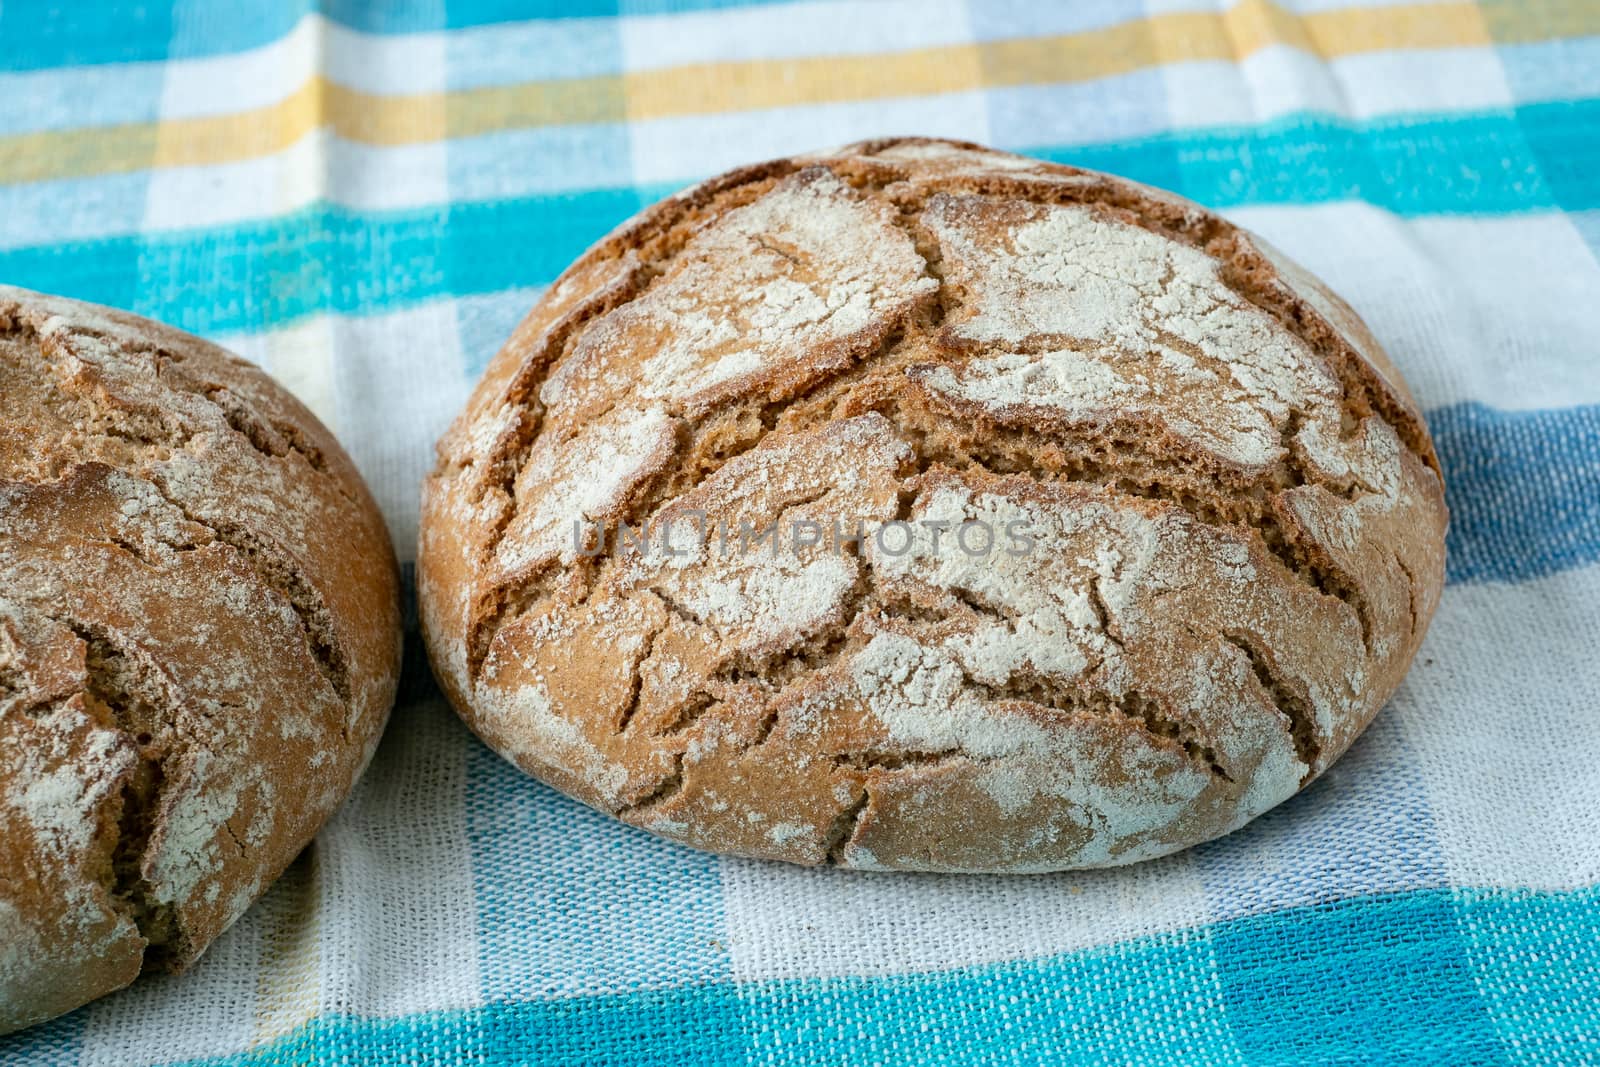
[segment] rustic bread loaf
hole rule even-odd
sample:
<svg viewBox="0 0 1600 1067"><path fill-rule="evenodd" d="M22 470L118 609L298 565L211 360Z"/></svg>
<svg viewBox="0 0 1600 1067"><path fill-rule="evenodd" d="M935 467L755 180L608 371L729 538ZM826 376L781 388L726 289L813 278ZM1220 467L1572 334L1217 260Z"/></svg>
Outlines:
<svg viewBox="0 0 1600 1067"><path fill-rule="evenodd" d="M1344 303L1258 238L1179 198L1123 180L947 141L879 141L734 171L649 208L586 253L553 285L493 361L464 412L444 437L424 494L419 590L433 667L462 717L493 747L530 773L624 821L703 849L812 864L951 871L1033 871L1128 863L1225 834L1296 792L1344 751L1400 682L1433 614L1442 583L1446 513L1437 460L1413 399L1372 336Z"/></svg>
<svg viewBox="0 0 1600 1067"><path fill-rule="evenodd" d="M144 969L185 968L293 860L347 793L375 748L394 696L400 650L397 573L383 521L351 461L315 417L257 368L206 342L136 316L11 288L0 288L0 866L0 1033L59 1014L132 981Z"/></svg>

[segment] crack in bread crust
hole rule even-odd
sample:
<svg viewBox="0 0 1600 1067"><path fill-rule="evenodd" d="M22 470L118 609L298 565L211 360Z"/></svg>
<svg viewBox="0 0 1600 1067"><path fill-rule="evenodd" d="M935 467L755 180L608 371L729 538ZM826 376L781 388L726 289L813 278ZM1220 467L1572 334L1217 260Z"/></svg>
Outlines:
<svg viewBox="0 0 1600 1067"><path fill-rule="evenodd" d="M1289 724L1297 753L1307 769L1301 781L1302 786L1308 781L1319 763L1320 745L1316 737L1314 717L1309 711L1307 698L1300 693L1271 666L1268 656L1251 637L1239 634L1225 634L1225 639L1248 659L1251 670L1260 685Z"/></svg>
<svg viewBox="0 0 1600 1067"><path fill-rule="evenodd" d="M896 519L909 519L918 479L949 474L977 485L1010 477L1047 489L1081 487L1100 505L1150 518L1179 512L1206 543L1236 544L1269 583L1295 582L1358 636L1355 689L1377 694L1376 703L1303 682L1310 660L1275 663L1267 636L1218 621L1188 628L1231 684L1267 703L1305 783L1335 758L1392 689L1421 636L1442 564L1442 545L1389 555L1405 586L1407 626L1397 639L1389 618L1393 593L1351 564L1363 552L1329 543L1329 513L1356 523L1393 505L1395 486L1344 456L1368 457L1388 438L1404 453L1392 464L1442 531L1443 505L1431 441L1408 396L1354 339L1326 306L1301 298L1261 242L1195 206L1102 174L1002 157L973 145L900 138L736 172L649 210L585 255L562 279L585 278L606 263L635 260L630 282L531 316L518 333L535 334L542 314L547 334L533 344L513 338L479 392L440 446L440 465L430 481L425 528L478 509L494 517L462 541L461 561L436 566L424 549L422 593L431 654L454 704L472 722L528 618L551 611L604 611L630 582L628 556L609 538L577 560L550 555L526 570L485 575L538 492L529 489L535 445L574 411L574 380L596 391L587 420L635 402L627 388L573 370L638 302L659 298L686 257L731 217L798 188L836 181L835 197L868 205L915 257L918 297L878 316L871 342L819 373L787 368L710 406L668 402L675 428L670 454L612 496L605 518L640 529L723 483L740 463L827 425L879 415L906 452ZM1271 455L1255 468L1234 462L1157 420L1128 410L1074 423L1040 411L967 404L930 386L929 371L963 370L1010 352L1023 362L1086 346L1064 333L973 340L962 331L983 302L928 214L951 197L1022 207L1040 220L1054 207L1086 212L1096 225L1146 231L1212 265L1220 307L1283 341L1328 382L1325 394L1304 395L1298 379L1271 424ZM639 730L652 698L642 674L678 654L656 630L633 668L617 735L648 738L671 759L620 803L557 780L558 785L634 822L678 836L697 783L696 739L735 729L723 749L753 756L785 739L785 712L734 729L740 702L723 699L730 685L745 684L770 702L840 676L870 643L870 627L911 627L932 634L991 615L987 625L1016 633L1016 612L962 588L946 591L948 606L905 600L862 552L853 552L857 576L832 616L797 646L727 652L662 727ZM1026 670L996 683L964 673L964 686L990 704L1013 702L1044 712L1121 724L1210 778L1232 802L1245 806L1254 771L1225 750L1236 742L1159 695L1105 679L1083 695ZM878 830L864 788L829 803L836 814L805 862L876 862L853 852L857 835ZM1233 359L1158 324L1152 342L1246 400L1263 386ZM833 754L838 771L909 774L950 769L973 753L960 747L909 749L900 765L866 757L872 747ZM759 231L750 247L814 286L815 249ZM1089 629L1121 654L1121 615L1098 582L1089 582ZM715 633L714 617L656 584L647 589L683 633ZM923 165L917 153L979 156L970 168ZM817 489L784 505L781 514L800 514L828 493ZM496 412L514 431L479 449ZM1187 269L1169 264L1155 283L1164 292ZM430 603L467 592L454 618ZM557 703L554 715L582 717L583 708ZM1089 649L1090 674L1110 663ZM1334 699L1352 701L1350 711L1328 711ZM720 846L691 832L690 843Z"/></svg>
<svg viewBox="0 0 1600 1067"><path fill-rule="evenodd" d="M170 693L154 693L128 666L131 650L126 640L99 627L72 620L63 620L87 648L85 696L137 747L140 763L122 788L109 891L115 901L133 921L145 943L144 966L161 967L166 948L182 934L175 908L157 899L155 890L141 870L160 806L169 738L158 744L158 736L173 730L176 704Z"/></svg>

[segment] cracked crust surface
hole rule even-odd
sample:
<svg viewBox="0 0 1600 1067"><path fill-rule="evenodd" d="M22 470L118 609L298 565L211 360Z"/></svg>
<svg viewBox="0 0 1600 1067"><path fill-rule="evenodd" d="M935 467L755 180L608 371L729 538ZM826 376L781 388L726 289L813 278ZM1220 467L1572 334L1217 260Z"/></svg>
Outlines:
<svg viewBox="0 0 1600 1067"><path fill-rule="evenodd" d="M383 521L353 465L315 417L257 368L204 341L129 314L0 286L0 809L0 1033L41 1021L129 983L144 969L182 970L242 913L313 837L371 757L392 702L400 655L397 572Z"/></svg>
<svg viewBox="0 0 1600 1067"><path fill-rule="evenodd" d="M528 772L618 818L701 849L810 864L949 871L1036 871L1125 863L1164 854L1230 831L1291 795L1339 756L1397 687L1426 630L1443 582L1446 504L1427 429L1396 370L1348 306L1263 241L1189 202L1121 179L951 142L899 138L753 166L714 179L647 209L577 260L518 327L445 437L424 491L419 580L424 631L437 676L463 718L493 747ZM962 524L1028 532L1031 551L971 553L948 543ZM829 529L822 543L768 553L719 532L760 530ZM621 525L677 534L674 554L628 541Z"/></svg>

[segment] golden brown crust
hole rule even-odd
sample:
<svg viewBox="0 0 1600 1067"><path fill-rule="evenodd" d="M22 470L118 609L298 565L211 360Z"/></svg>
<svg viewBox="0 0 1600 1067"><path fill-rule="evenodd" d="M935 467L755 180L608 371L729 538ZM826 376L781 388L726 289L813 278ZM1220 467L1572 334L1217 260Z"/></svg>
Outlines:
<svg viewBox="0 0 1600 1067"><path fill-rule="evenodd" d="M128 983L144 968L183 969L293 860L339 803L371 756L392 702L400 654L397 573L383 521L349 458L315 417L257 368L206 342L136 316L17 289L0 288L0 738L0 857L0 1033L47 1018Z"/></svg>
<svg viewBox="0 0 1600 1067"><path fill-rule="evenodd" d="M945 141L895 138L742 169L659 203L615 231L564 273L500 353L439 449L439 465L424 485L419 577L424 632L439 680L467 723L513 762L604 811L699 848L808 863L937 870L1041 870L1131 862L1225 833L1291 794L1341 754L1399 683L1431 618L1443 579L1444 497L1427 428L1393 366L1348 306L1262 241L1185 200L1120 179ZM841 521L845 537L776 553L733 550L713 531ZM1037 551L972 556L935 540L963 523L1032 531ZM629 548L615 524L688 530L679 554ZM870 533L900 523L911 549L893 553Z"/></svg>

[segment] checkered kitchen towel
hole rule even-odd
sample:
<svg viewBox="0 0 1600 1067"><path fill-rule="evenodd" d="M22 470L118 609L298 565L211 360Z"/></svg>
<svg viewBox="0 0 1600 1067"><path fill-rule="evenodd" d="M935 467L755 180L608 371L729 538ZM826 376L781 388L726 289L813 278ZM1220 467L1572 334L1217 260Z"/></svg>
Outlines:
<svg viewBox="0 0 1600 1067"><path fill-rule="evenodd" d="M659 194L736 163L886 133L948 134L1132 176L1224 210L1323 275L1363 313L1417 390L1442 453L1453 514L1448 591L1411 679L1348 757L1306 793L1223 841L1128 870L1012 878L866 876L713 858L659 842L556 795L500 761L459 726L430 681L414 635L393 728L354 798L281 882L183 979L155 979L0 1044L4 1063L674 1064L1600 1062L1600 1L1168 0L881 2L306 0L0 0L0 279L136 310L219 340L263 364L319 411L352 451L382 502L403 559L415 553L418 485L436 438L513 322L572 256Z"/></svg>

